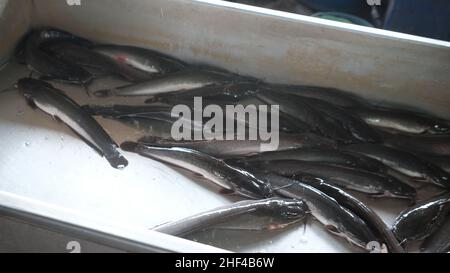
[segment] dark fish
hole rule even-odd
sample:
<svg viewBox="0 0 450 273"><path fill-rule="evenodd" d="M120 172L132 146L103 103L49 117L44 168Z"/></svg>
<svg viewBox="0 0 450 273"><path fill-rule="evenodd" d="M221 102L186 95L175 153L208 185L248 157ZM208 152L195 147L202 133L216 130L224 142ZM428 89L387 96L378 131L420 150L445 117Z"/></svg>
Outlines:
<svg viewBox="0 0 450 273"><path fill-rule="evenodd" d="M274 145L260 146L263 144L268 144L269 142L258 140L201 140L195 141L183 140L179 141L160 139L152 137L145 137L139 140L139 142L164 147L182 147L197 150L210 155L222 158L226 158L239 156L256 154L261 152L273 150L284 150L308 147L335 147L335 142L329 139L318 136L310 133L294 134L285 134L279 133L279 143L278 147L274 147Z"/></svg>
<svg viewBox="0 0 450 273"><path fill-rule="evenodd" d="M379 134L372 128L362 120L350 114L345 110L339 107L325 101L319 99L309 98L308 100L312 105L314 107L331 118L338 121L354 138L360 141L365 142L381 142L381 138Z"/></svg>
<svg viewBox="0 0 450 273"><path fill-rule="evenodd" d="M121 122L128 126L143 132L144 134L159 138L172 138L172 127L175 122L180 121L186 124L189 123L191 126L192 133L197 132L203 132L203 129L208 127L200 123L182 116L183 117L176 117L171 115L171 107L166 105L151 106L147 105L142 106L136 105L114 105L110 106L90 105L85 105L81 108L91 115L95 115Z"/></svg>
<svg viewBox="0 0 450 273"><path fill-rule="evenodd" d="M450 156L436 156L432 155L416 154L420 157L423 158L428 161L431 162L437 166L438 166L449 174L450 174Z"/></svg>
<svg viewBox="0 0 450 273"><path fill-rule="evenodd" d="M260 168L286 176L291 177L298 174L309 174L324 179L328 182L339 187L364 193L374 197L387 197L407 199L414 199L416 195L415 189L404 183L392 177L384 176L362 170L346 167L301 161L289 160L273 160L275 161L258 162L254 164L250 161L246 166L251 170Z"/></svg>
<svg viewBox="0 0 450 273"><path fill-rule="evenodd" d="M378 215L378 214L362 202L356 198L339 188L332 185L321 179L302 174L295 176L295 178L303 183L314 187L333 198L342 205L347 208L361 218L378 237L378 242L386 244L389 252L394 253L401 253L405 252L391 230L386 224Z"/></svg>
<svg viewBox="0 0 450 273"><path fill-rule="evenodd" d="M444 171L437 166L418 157L411 153L377 144L354 144L341 147L342 150L360 153L377 160L399 172L415 179L433 183L440 186L450 188L450 176Z"/></svg>
<svg viewBox="0 0 450 273"><path fill-rule="evenodd" d="M261 91L255 95L257 98L266 103L272 105L279 105L280 112L284 113L299 121L308 125L314 133L316 132L326 137L328 137L347 143L351 143L354 141L351 135L339 124L333 120L325 118L322 113L310 105L306 100L290 95L279 93L265 91Z"/></svg>
<svg viewBox="0 0 450 273"><path fill-rule="evenodd" d="M114 45L98 45L93 47L94 51L110 58L117 62L122 63L144 72L153 74L157 73L159 74L173 72L185 69L186 68L186 64L174 58L152 50L132 46Z"/></svg>
<svg viewBox="0 0 450 273"><path fill-rule="evenodd" d="M376 238L364 222L356 215L351 211L343 207L334 199L314 187L307 185L299 181L281 176L271 173L265 173L260 170L254 174L271 184L275 194L286 197L302 200L307 204L312 214L318 221L322 223L329 232L345 239L355 245L365 249L367 244L372 241L376 241Z"/></svg>
<svg viewBox="0 0 450 273"><path fill-rule="evenodd" d="M407 151L427 154L434 155L446 156L450 156L450 136L444 135L425 135L423 136L403 135L385 134L385 143L387 146L394 147Z"/></svg>
<svg viewBox="0 0 450 273"><path fill-rule="evenodd" d="M436 118L415 113L415 112L390 109L376 108L368 108L356 108L351 110L368 124L377 127L394 130L406 133L415 134L445 134L450 133L450 126Z"/></svg>
<svg viewBox="0 0 450 273"><path fill-rule="evenodd" d="M443 224L439 228L439 229L434 232L427 238L425 240L421 246L421 251L427 253L445 253L450 252L450 215L448 215Z"/></svg>
<svg viewBox="0 0 450 273"><path fill-rule="evenodd" d="M175 93L180 91L196 89L208 86L225 84L232 81L232 75L215 71L191 70L185 70L172 73L166 75L162 75L153 79L141 83L128 85L120 87L109 89L95 91L94 95L98 97L117 96L151 96L162 93Z"/></svg>
<svg viewBox="0 0 450 273"><path fill-rule="evenodd" d="M416 205L401 212L393 224L392 229L397 238L401 243L405 242L425 239L436 231L447 218L450 211L450 197L449 192L445 194L426 201L421 202Z"/></svg>
<svg viewBox="0 0 450 273"><path fill-rule="evenodd" d="M288 85L269 85L268 88L277 91L294 95L303 97L314 98L319 99L338 106L343 107L355 107L360 106L365 104L362 99L357 96L341 90L333 88L328 88L324 87L295 85L290 86Z"/></svg>
<svg viewBox="0 0 450 273"><path fill-rule="evenodd" d="M246 219L240 225L240 229L257 230L272 230L281 229L305 219L309 212L309 210L305 202L301 200L286 199L273 197L273 198L258 200L250 200L242 201L227 205L204 212L179 220L156 226L153 230L176 236L183 236L198 231L212 229L221 224L225 224L238 218L241 220Z"/></svg>
<svg viewBox="0 0 450 273"><path fill-rule="evenodd" d="M43 81L29 78L25 78L18 81L18 88L24 95L27 101L32 105L63 122L69 127L83 140L90 146L107 159L112 167L121 169L127 166L128 162L119 152L116 144L111 138L95 120L81 109L79 105L64 94L63 91L56 89L51 85Z"/></svg>
<svg viewBox="0 0 450 273"><path fill-rule="evenodd" d="M66 40L72 42L77 39L73 35L57 30L42 30L33 32L28 38L25 45L25 58L28 65L31 69L41 74L50 79L55 79L72 83L83 84L87 84L92 81L93 77L88 71L77 65L67 62L49 54L41 49L43 43L59 40Z"/></svg>
<svg viewBox="0 0 450 273"><path fill-rule="evenodd" d="M43 48L44 50L60 59L69 63L73 63L83 67L93 69L104 75L118 75L130 81L143 81L151 79L152 75L142 72L122 63L117 62L110 58L84 47L65 41L58 41L56 42L47 43Z"/></svg>
<svg viewBox="0 0 450 273"><path fill-rule="evenodd" d="M259 161L286 160L297 160L311 162L315 162L327 164L331 164L363 169L377 171L380 169L373 167L373 164L368 164L368 161L352 155L339 151L340 150L324 147L314 147L310 148L304 148L276 151L265 152L246 157L233 159L233 161L240 161L244 162Z"/></svg>
<svg viewBox="0 0 450 273"><path fill-rule="evenodd" d="M241 169L229 165L221 160L200 152L190 149L174 147L169 148L149 146L131 142L126 142L121 145L122 149L136 153L141 155L147 157L182 168L193 173L199 174L218 185L228 190L231 190L244 196L256 199L272 197L272 190L269 184L258 179L251 174Z"/></svg>

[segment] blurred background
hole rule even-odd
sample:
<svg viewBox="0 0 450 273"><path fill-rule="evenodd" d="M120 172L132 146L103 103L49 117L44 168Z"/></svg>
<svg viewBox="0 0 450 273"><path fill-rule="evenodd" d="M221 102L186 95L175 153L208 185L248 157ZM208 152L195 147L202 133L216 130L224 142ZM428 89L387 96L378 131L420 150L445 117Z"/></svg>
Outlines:
<svg viewBox="0 0 450 273"><path fill-rule="evenodd" d="M235 1L229 1L272 9L338 21L396 31L431 38L450 41L450 0L239 0Z"/></svg>

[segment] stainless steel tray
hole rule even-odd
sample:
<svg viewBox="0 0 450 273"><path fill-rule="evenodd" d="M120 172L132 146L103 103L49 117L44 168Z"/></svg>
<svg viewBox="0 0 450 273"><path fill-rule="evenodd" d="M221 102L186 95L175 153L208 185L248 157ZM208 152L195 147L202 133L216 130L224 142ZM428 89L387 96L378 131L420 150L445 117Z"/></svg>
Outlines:
<svg viewBox="0 0 450 273"><path fill-rule="evenodd" d="M0 60L6 61L19 37L31 26L55 26L98 41L142 46L159 50L186 60L216 65L242 74L254 76L269 81L339 87L369 98L426 110L450 118L450 43L413 36L362 27L220 1L107 0L81 1L81 6L70 6L64 1L40 0L0 1L0 13L5 23L0 24ZM170 236L148 231L149 227L186 216L237 200L238 197L219 195L216 188L201 182L194 182L160 163L127 153L130 165L121 171L110 168L108 164L67 129L40 112L31 110L15 91L0 93L0 229L0 251L22 251L27 249L27 243L20 239L19 231L31 238L43 238L40 243L28 246L28 250L67 251L63 242L76 239L90 251L220 251L215 248ZM283 232L269 233L217 232L196 236L192 239L234 251L259 252L338 252L355 251L347 243L330 235L317 223L311 221L307 227L297 226ZM384 201L366 200L389 224L405 204L401 201L388 200ZM0 71L0 90L9 87L18 78L29 74L25 67L10 63ZM138 137L136 133L114 121L99 119L100 123L110 132L117 142ZM58 85L81 103L87 102L84 92L73 87ZM30 226L66 236L54 238L39 235L31 236Z"/></svg>

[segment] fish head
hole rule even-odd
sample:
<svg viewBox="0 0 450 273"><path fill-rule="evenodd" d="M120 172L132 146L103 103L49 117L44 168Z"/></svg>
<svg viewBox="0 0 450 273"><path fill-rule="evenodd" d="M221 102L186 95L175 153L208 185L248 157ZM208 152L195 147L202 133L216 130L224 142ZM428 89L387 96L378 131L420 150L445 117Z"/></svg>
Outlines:
<svg viewBox="0 0 450 273"><path fill-rule="evenodd" d="M288 225L302 220L309 215L310 211L308 207L305 202L301 200L289 199L283 199L275 198L267 201L269 205L267 213L271 215L272 220L269 229L278 229L284 227Z"/></svg>
<svg viewBox="0 0 450 273"><path fill-rule="evenodd" d="M445 134L450 132L450 126L444 123L437 122L429 129L429 133L436 134Z"/></svg>
<svg viewBox="0 0 450 273"><path fill-rule="evenodd" d="M18 89L26 98L30 98L33 96L33 92L38 89L43 87L48 88L52 88L53 90L53 86L45 81L31 78L21 78L23 79L19 79L16 85Z"/></svg>

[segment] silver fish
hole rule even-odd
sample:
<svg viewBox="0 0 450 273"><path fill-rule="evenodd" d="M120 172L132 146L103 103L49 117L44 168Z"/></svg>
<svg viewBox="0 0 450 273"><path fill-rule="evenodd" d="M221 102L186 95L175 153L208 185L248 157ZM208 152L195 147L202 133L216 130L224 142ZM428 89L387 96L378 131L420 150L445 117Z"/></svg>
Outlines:
<svg viewBox="0 0 450 273"><path fill-rule="evenodd" d="M242 201L227 205L204 212L179 220L156 226L153 230L176 236L184 236L194 232L208 229L212 229L221 224L225 224L237 218L245 218L253 220L247 228L244 222L241 226L242 229L256 230L270 230L281 229L305 219L309 212L309 210L305 202L301 200L286 199L274 197L273 198L258 200L250 200Z"/></svg>
<svg viewBox="0 0 450 273"><path fill-rule="evenodd" d="M368 107L364 108L356 108L351 110L368 124L377 127L394 130L406 133L415 134L443 134L450 133L450 127L445 123L440 121L438 118L430 117L413 112L379 108L371 108Z"/></svg>
<svg viewBox="0 0 450 273"><path fill-rule="evenodd" d="M430 182L440 186L450 188L450 176L443 170L437 166L418 157L411 153L377 144L354 144L339 148L340 149L357 153L360 153L377 160L401 173L402 173L417 180L421 180L426 182Z"/></svg>
<svg viewBox="0 0 450 273"><path fill-rule="evenodd" d="M197 150L210 155L222 158L226 158L247 155L256 154L260 152L265 152L261 148L261 143L267 143L260 140L209 140L187 141L179 141L160 139L153 137L144 137L138 141L144 143L146 143L157 146L168 147L182 147ZM279 144L276 150L284 150L307 147L335 147L335 141L309 133L295 134L287 134L279 133ZM273 150L271 146L267 150Z"/></svg>
<svg viewBox="0 0 450 273"><path fill-rule="evenodd" d="M262 181L246 171L229 165L221 160L200 152L190 149L174 147L172 148L156 147L130 142L121 143L121 149L133 152L143 156L147 157L182 168L193 173L199 174L225 189L233 191L244 196L256 199L272 197L272 190L269 184Z"/></svg>
<svg viewBox="0 0 450 273"><path fill-rule="evenodd" d="M98 45L93 47L93 51L104 55L120 63L122 63L145 72L153 74L156 73L165 73L178 71L183 69L187 66L182 62L176 59L152 50L132 46L114 45Z"/></svg>
<svg viewBox="0 0 450 273"><path fill-rule="evenodd" d="M304 184L300 180L296 180L288 178L271 173L260 172L254 173L259 177L270 183L276 194L285 197L303 200L308 206L313 216L331 233L344 238L351 243L357 246L365 249L369 242L377 240L373 233L361 219L351 211L340 205L336 200L312 186Z"/></svg>
<svg viewBox="0 0 450 273"><path fill-rule="evenodd" d="M39 108L46 113L62 121L78 135L83 140L90 146L107 159L112 167L121 169L127 166L128 162L117 149L117 145L96 121L89 115L83 111L79 105L64 94L63 91L56 89L51 85L43 81L28 78L18 80L18 87L28 102L35 107Z"/></svg>
<svg viewBox="0 0 450 273"><path fill-rule="evenodd" d="M383 248L383 244L385 244L389 252L394 253L404 253L405 251L400 244L391 230L386 224L378 215L378 214L362 202L353 196L341 189L326 182L325 180L303 174L295 175L295 178L303 183L314 187L333 198L346 208L350 210L363 220L378 238L378 242L381 243L380 248L381 246L380 252Z"/></svg>
<svg viewBox="0 0 450 273"><path fill-rule="evenodd" d="M273 160L275 161L258 162L253 165L248 167L250 171L260 168L286 176L291 177L298 174L309 174L324 179L328 182L341 188L358 191L369 195L373 197L387 197L407 199L415 199L416 193L414 188L392 177L384 176L357 169L339 166L292 160ZM247 166L254 163L249 162Z"/></svg>
<svg viewBox="0 0 450 273"><path fill-rule="evenodd" d="M179 92L179 91L196 89L208 86L224 84L232 81L232 76L223 72L200 70L186 70L184 71L180 71L165 75L160 76L145 82L134 84L124 86L110 89L98 90L94 92L94 95L98 97L117 96L152 96L157 94L166 93Z"/></svg>
<svg viewBox="0 0 450 273"><path fill-rule="evenodd" d="M379 171L379 168L375 168L365 160L347 153L342 152L336 149L324 147L313 147L309 148L303 148L275 151L271 151L240 158L229 159L231 161L245 163L245 162L258 161L285 160L297 160L311 162L315 162L327 164L331 164L363 169L377 171Z"/></svg>
<svg viewBox="0 0 450 273"><path fill-rule="evenodd" d="M87 69L94 69L98 75L117 75L122 77L127 80L136 82L137 81L143 81L151 79L154 76L135 69L125 64L116 61L108 57L91 50L88 48L65 41L57 41L55 42L47 43L42 48L54 56L66 62L76 64Z"/></svg>
<svg viewBox="0 0 450 273"><path fill-rule="evenodd" d="M386 134L384 143L388 146L397 148L408 151L432 155L446 156L450 156L450 135L410 135L390 134Z"/></svg>

